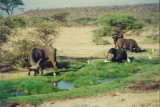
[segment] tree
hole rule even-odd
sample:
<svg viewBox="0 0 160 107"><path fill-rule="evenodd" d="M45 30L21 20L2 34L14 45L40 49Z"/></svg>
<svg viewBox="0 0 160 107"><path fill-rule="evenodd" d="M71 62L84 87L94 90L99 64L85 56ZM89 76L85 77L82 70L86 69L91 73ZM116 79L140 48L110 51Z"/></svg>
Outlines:
<svg viewBox="0 0 160 107"><path fill-rule="evenodd" d="M56 24L54 23L48 22L44 22L38 25L37 26L36 30L38 33L38 35L37 35L39 39L38 38L39 42L40 43L46 45L50 45L54 43L57 37L58 38L59 37L58 32L58 28Z"/></svg>
<svg viewBox="0 0 160 107"><path fill-rule="evenodd" d="M19 10L23 8L18 8L18 6L24 5L23 1L21 0L0 0L0 9L6 11L9 16L13 14L13 10L16 8L20 9Z"/></svg>
<svg viewBox="0 0 160 107"><path fill-rule="evenodd" d="M68 12L60 11L62 12L58 12L52 15L51 18L55 21L65 22L66 20L66 16L70 15L69 14Z"/></svg>
<svg viewBox="0 0 160 107"><path fill-rule="evenodd" d="M111 33L109 34L116 33L121 33L123 34L129 30L131 30L140 29L144 27L144 25L141 21L134 18L133 16L124 14L114 13L104 13L106 14L102 14L98 19L98 20L101 24L101 25L105 26L109 26L111 27L110 31L107 32L113 32Z"/></svg>

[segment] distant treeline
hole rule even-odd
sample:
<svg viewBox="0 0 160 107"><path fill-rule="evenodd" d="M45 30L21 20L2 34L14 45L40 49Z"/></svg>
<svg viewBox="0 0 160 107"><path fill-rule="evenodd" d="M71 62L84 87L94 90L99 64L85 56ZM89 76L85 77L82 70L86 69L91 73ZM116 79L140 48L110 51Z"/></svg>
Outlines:
<svg viewBox="0 0 160 107"><path fill-rule="evenodd" d="M84 7L70 8L54 9L41 9L31 10L27 12L23 13L26 15L30 17L49 17L53 15L55 13L61 11L66 11L70 13L70 15L66 18L71 19L73 19L83 17L97 18L99 16L103 13L109 12L113 12L125 14L129 14L134 16L135 18L142 19L151 19L153 18L155 14L159 12L159 4L157 3L155 4L146 4L132 5L116 6L104 6L88 7Z"/></svg>

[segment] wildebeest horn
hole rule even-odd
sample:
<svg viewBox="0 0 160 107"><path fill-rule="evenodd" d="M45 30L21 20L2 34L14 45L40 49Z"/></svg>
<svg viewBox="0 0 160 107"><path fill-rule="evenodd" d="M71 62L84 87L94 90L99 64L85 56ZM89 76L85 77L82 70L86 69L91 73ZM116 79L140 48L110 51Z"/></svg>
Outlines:
<svg viewBox="0 0 160 107"><path fill-rule="evenodd" d="M39 64L42 59L42 57L36 64L36 65L30 67L29 69L34 70L36 70L40 68L40 65Z"/></svg>

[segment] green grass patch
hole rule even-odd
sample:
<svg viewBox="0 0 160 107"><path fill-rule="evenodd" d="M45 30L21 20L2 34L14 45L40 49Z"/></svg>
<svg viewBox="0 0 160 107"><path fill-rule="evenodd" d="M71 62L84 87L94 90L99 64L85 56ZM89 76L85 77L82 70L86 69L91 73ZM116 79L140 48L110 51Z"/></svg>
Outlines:
<svg viewBox="0 0 160 107"><path fill-rule="evenodd" d="M96 78L88 76L84 76L79 78L74 82L74 86L77 87L90 86L100 84L100 82L98 82Z"/></svg>
<svg viewBox="0 0 160 107"><path fill-rule="evenodd" d="M65 81L73 81L75 80L80 76L76 75L78 74L72 71L65 73L62 75L62 79Z"/></svg>
<svg viewBox="0 0 160 107"><path fill-rule="evenodd" d="M50 93L59 91L61 90L54 86L53 87L53 83L56 81L59 81L60 79L60 77L52 78L54 77L41 76L38 76L34 77L30 77L18 79L6 80L1 80L0 83L1 84L0 87L0 99L10 97L16 97L18 92L21 95L26 95L43 94Z"/></svg>
<svg viewBox="0 0 160 107"><path fill-rule="evenodd" d="M76 98L86 96L95 96L98 94L102 94L111 92L116 91L125 91L125 89L131 85L129 83L132 81L151 81L145 84L147 86L154 84L155 81L159 81L159 58L154 58L151 60L147 58L143 57L142 57L137 59L137 58L130 63L125 62L123 63L105 63L101 60L91 61L93 62L89 64L83 61L71 61L63 66L67 68L60 68L61 74L62 75L54 77L52 76L38 76L34 77L34 76L17 79L5 80L1 80L0 83L0 101L6 103L11 101L19 103L41 103L45 101L52 100L64 99L69 98ZM79 88L77 88L69 90L60 90L52 84L61 80L70 81L74 81L74 86ZM98 79L103 79L106 78L119 78L117 79L107 83L100 83L99 84ZM134 75L135 71L141 72L141 73ZM125 77L126 78L121 78L121 77ZM18 93L19 95L16 94Z"/></svg>

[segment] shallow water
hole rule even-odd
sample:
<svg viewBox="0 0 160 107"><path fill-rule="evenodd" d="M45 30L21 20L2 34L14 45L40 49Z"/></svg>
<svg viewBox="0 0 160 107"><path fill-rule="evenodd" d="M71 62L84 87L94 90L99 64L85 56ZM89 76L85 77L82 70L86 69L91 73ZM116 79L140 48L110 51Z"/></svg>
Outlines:
<svg viewBox="0 0 160 107"><path fill-rule="evenodd" d="M73 85L73 82L67 82L62 80L56 83L56 87L58 87L60 89L69 89L67 90L75 88ZM119 79L117 78L106 78L102 80L98 80L98 82L103 83L110 82L116 79ZM138 74L141 72L137 71L135 72L134 73L134 74ZM95 78L97 78L96 76ZM125 77L124 76L124 78L125 78Z"/></svg>
<svg viewBox="0 0 160 107"><path fill-rule="evenodd" d="M56 87L58 87L60 89L72 89L76 87L73 86L73 82L66 82L62 80L56 83Z"/></svg>
<svg viewBox="0 0 160 107"><path fill-rule="evenodd" d="M56 83L56 87L58 87L60 89L72 89L76 87L73 86L73 82L66 82L62 80ZM105 78L107 79L99 80L97 80L101 83L104 83L112 81L116 79L117 78Z"/></svg>

